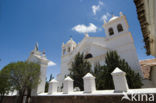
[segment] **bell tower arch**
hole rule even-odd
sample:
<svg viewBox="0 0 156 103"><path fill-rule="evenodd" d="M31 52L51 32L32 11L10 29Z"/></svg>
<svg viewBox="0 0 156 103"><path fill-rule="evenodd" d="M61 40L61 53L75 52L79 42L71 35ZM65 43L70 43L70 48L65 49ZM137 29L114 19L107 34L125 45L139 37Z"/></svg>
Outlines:
<svg viewBox="0 0 156 103"><path fill-rule="evenodd" d="M123 14L124 13L120 12L120 16L115 16L113 15L107 23L106 20L103 26L105 31L106 36L109 37L113 36L114 35L118 35L124 32L128 32L128 28L129 28L126 18Z"/></svg>

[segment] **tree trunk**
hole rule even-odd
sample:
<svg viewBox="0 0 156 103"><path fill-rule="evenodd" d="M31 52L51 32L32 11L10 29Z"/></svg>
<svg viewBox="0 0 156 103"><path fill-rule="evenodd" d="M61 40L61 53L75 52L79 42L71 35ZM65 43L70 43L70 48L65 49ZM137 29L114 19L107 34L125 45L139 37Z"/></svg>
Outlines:
<svg viewBox="0 0 156 103"><path fill-rule="evenodd" d="M25 89L21 91L20 90L18 99L17 103L23 103L23 98L25 93Z"/></svg>
<svg viewBox="0 0 156 103"><path fill-rule="evenodd" d="M2 103L4 98L4 97L3 93L0 97L0 103Z"/></svg>
<svg viewBox="0 0 156 103"><path fill-rule="evenodd" d="M26 103L30 103L31 99L31 89L29 89L28 88L27 93Z"/></svg>

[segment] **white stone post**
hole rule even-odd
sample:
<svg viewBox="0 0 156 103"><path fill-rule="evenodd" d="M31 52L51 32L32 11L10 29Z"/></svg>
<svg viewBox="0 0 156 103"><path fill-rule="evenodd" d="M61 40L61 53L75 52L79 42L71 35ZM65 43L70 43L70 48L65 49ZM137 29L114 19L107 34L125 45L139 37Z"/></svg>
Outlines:
<svg viewBox="0 0 156 103"><path fill-rule="evenodd" d="M64 94L68 94L72 92L73 92L73 81L69 76L64 79L63 92Z"/></svg>
<svg viewBox="0 0 156 103"><path fill-rule="evenodd" d="M83 77L84 85L84 92L87 93L91 93L95 91L96 91L95 80L95 78L92 74L88 73Z"/></svg>
<svg viewBox="0 0 156 103"><path fill-rule="evenodd" d="M113 80L115 88L115 92L124 92L125 90L125 92L129 89L128 86L127 81L125 75L127 74L121 70L117 67L115 69L111 74L113 76Z"/></svg>
<svg viewBox="0 0 156 103"><path fill-rule="evenodd" d="M48 94L52 94L57 93L57 90L58 84L57 80L53 79L49 82Z"/></svg>

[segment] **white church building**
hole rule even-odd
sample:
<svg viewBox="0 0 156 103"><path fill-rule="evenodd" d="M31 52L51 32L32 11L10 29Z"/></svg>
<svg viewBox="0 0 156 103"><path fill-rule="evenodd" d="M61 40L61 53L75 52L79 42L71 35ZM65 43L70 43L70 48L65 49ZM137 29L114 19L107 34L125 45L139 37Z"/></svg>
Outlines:
<svg viewBox="0 0 156 103"><path fill-rule="evenodd" d="M103 33L103 37L90 37L87 33L85 36L81 41L81 42L77 44L72 38L65 44L63 42L62 47L61 67L61 70L59 74L57 76L58 85L59 89L60 90L63 84L64 78L70 73L69 68L70 68L75 56L78 52L83 53L84 53L86 59L91 63L92 67L93 70L94 68L94 67L98 62L100 65L104 65L105 63L105 58L107 51L116 50L120 57L126 60L130 66L134 71L140 73L142 76L139 63L137 55L136 50L133 39L131 33L128 29L129 28L128 25L126 17L121 13L120 12L120 16L112 16L108 22L105 22L103 26L105 31L106 36L105 37ZM35 49L31 52L29 58L28 56L28 61L30 62L34 62L40 64L41 68L40 67L41 73L40 78L41 82L40 83L36 89L33 94L39 94L44 93L45 89L46 77L46 73L48 64L50 61L46 58L45 51L44 51L41 53L38 49L38 44L36 44Z"/></svg>
<svg viewBox="0 0 156 103"><path fill-rule="evenodd" d="M57 79L59 82L59 87L61 87L63 83L65 76L69 74L69 69L73 60L75 56L78 52L86 54L85 55L85 59L87 59L91 64L93 70L96 63L100 63L100 65L104 65L105 63L105 58L107 51L114 50L116 50L120 57L126 60L132 69L137 72L141 73L138 58L136 51L136 50L132 36L131 32L127 29L129 28L127 20L125 16L120 12L120 16L112 16L108 22L105 22L103 26L105 31L106 36L105 37L103 33L103 37L90 37L87 33L85 36L81 41L81 42L77 44L72 38L65 44L63 42L62 47L61 68L61 70L60 74L57 75Z"/></svg>

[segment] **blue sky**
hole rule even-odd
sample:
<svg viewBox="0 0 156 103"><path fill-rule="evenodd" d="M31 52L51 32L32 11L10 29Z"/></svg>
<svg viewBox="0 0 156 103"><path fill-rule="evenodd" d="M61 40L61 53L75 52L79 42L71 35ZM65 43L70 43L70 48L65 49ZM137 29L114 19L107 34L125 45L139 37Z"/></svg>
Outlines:
<svg viewBox="0 0 156 103"><path fill-rule="evenodd" d="M112 14L117 16L121 10L125 16L126 15L128 22L129 26L129 30L132 34L135 44L139 60L152 58L152 56L147 56L145 52L143 39L142 34L139 23L137 18L136 9L133 0L0 0L0 58L2 59L0 62L0 70L6 65L11 62L26 60L30 53L34 48L35 43L38 42L39 44L39 50L43 51L44 49L46 52L47 58L55 62L57 66L48 67L47 76L48 78L51 73L55 76L60 72L61 52L61 48L62 42L66 42L71 36L76 42L80 42L84 37L83 33L76 32L73 27L76 27L78 24L81 28L82 25L87 28L91 22L96 28L96 31L88 31L90 36L94 36L103 37L105 36L104 30L102 27L103 23L103 19L109 20Z"/></svg>

